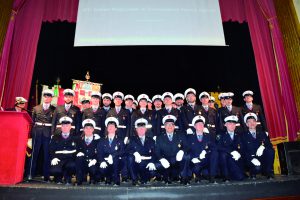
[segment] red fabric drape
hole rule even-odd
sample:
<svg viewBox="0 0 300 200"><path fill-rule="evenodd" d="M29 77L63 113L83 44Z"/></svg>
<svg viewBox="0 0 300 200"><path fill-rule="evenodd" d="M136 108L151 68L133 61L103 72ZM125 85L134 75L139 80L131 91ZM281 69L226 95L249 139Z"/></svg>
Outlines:
<svg viewBox="0 0 300 200"><path fill-rule="evenodd" d="M295 140L296 130L299 130L299 121L295 115L296 109L295 103L293 99L290 81L281 39L281 34L279 30L274 8L272 0L219 0L223 22L229 20L241 22L246 21L248 22L255 58L262 97L268 125L270 130L271 137L283 137L289 134L290 140ZM4 46L3 55L0 67L0 90L5 82L4 98L2 103L3 107L10 107L14 102L15 96L23 96L28 99L38 40L42 21L64 21L75 22L77 16L78 0L71 0L67 1L63 0L16 0L13 7L17 9L21 2L27 2L21 8L16 16L15 22L10 22L9 28ZM267 17L272 24L274 28L270 31ZM275 51L274 55L273 44ZM276 66L275 57L277 62ZM3 73L7 70L7 73Z"/></svg>
<svg viewBox="0 0 300 200"><path fill-rule="evenodd" d="M10 55L10 51L12 43L12 41L14 30L17 14L24 4L26 0L15 0L12 8L10 22L9 22L7 31L4 43L3 50L0 60L0 105L2 105L1 103L3 99L4 93L4 88L6 81L7 77L8 65L8 60Z"/></svg>

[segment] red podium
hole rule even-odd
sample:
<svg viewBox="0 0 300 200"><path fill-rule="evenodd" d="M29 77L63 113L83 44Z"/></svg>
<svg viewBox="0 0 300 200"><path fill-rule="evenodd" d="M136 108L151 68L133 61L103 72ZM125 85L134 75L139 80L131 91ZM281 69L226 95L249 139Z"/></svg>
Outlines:
<svg viewBox="0 0 300 200"><path fill-rule="evenodd" d="M25 161L28 136L32 122L31 118L28 113L22 112L0 111L0 185L7 185L19 183L23 180L24 167Z"/></svg>

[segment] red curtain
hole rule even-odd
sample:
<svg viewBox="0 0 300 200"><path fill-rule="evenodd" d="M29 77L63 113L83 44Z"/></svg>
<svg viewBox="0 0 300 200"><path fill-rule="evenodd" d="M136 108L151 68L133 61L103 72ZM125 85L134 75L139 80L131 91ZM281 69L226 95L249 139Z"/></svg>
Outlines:
<svg viewBox="0 0 300 200"><path fill-rule="evenodd" d="M267 120L270 132L272 138L279 138L288 135L290 140L295 140L296 136L296 132L300 127L292 91L284 52L274 6L272 0L219 0L223 22L229 20L241 22L247 21L249 26L254 52L261 92ZM38 40L42 21L64 21L75 22L78 8L78 0L20 0L16 0L14 4L14 10L19 10L15 14L15 21L10 22L9 28L4 46L3 55L0 68L0 88L2 92L5 83L2 107L9 107L13 105L15 96L23 96L28 99L29 94ZM21 2L26 2L20 8ZM271 30L269 27L270 23L272 26Z"/></svg>

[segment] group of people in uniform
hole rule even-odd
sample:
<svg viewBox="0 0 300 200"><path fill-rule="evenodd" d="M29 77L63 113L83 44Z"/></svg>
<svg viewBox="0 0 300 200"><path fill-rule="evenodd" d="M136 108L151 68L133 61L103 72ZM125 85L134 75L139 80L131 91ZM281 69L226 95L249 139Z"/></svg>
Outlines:
<svg viewBox="0 0 300 200"><path fill-rule="evenodd" d="M220 179L226 182L234 180L238 181L247 178L256 179L256 174L261 174L269 179L274 178L273 166L274 158L274 150L269 137L265 120L261 107L253 102L253 91L246 91L242 94L245 103L242 107L232 106L234 94L230 92L220 94L221 107L217 109L215 105L215 99L206 92L200 92L199 98L201 105L196 103L196 91L191 87L182 94L178 93L174 95L170 92L154 96L151 100L147 94L138 95L137 100L131 95L125 95L121 92L108 93L92 92L90 99L82 99L83 110L73 104L75 92L69 88L63 91L65 104L55 107L51 105L53 90L43 90L43 102L33 108L32 117L34 124L31 134L32 140L32 154L29 167L29 177L35 177L39 153L43 148L43 176L45 181L49 181L52 174L54 181L59 184L63 183L71 184L72 177L76 176L76 185L80 185L87 180L88 175L90 184L101 182L118 186L122 182L132 181L132 185L148 184L150 180L157 180L167 184L177 181L187 186L193 179L196 183L206 179L212 183L217 183ZM21 111L27 99L17 96L15 108L9 110ZM113 101L114 107L110 107ZM122 105L125 100L125 106Z"/></svg>

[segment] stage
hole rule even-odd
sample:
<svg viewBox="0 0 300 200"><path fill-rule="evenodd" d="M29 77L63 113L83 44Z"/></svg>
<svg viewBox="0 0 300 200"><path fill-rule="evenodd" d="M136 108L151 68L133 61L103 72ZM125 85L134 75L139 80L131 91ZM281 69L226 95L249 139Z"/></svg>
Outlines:
<svg viewBox="0 0 300 200"><path fill-rule="evenodd" d="M234 182L224 183L219 180L217 184L212 184L207 181L203 181L197 184L192 182L190 186L183 186L177 183L167 186L164 185L160 182L154 182L149 185L141 186L132 186L131 183L121 183L121 186L117 187L103 185L105 184L74 186L59 185L52 183L39 183L35 182L27 183L22 183L10 186L0 186L0 199L3 200L12 199L17 200L22 199L36 199L57 200L62 199L64 200L73 199L153 199L207 199L211 200L218 199L226 200L267 198L274 197L290 197L290 199L300 199L300 192L299 188L300 182L300 175L296 176L277 176L272 180L267 180L263 177L259 177L255 180L247 180L240 182Z"/></svg>

